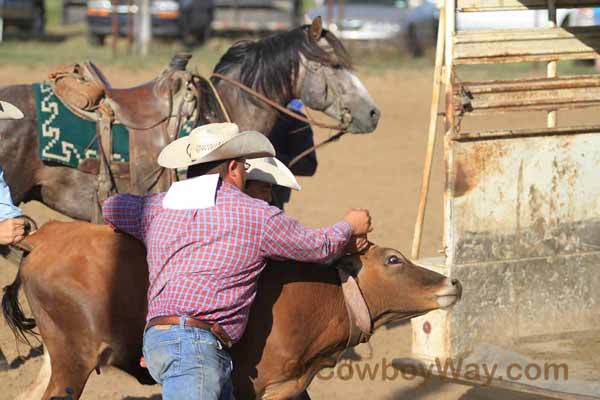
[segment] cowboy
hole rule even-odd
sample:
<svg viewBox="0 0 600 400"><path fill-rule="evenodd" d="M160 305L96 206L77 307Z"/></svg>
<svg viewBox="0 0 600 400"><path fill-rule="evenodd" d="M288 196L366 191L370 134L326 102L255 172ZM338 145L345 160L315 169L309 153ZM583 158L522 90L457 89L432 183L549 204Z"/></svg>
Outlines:
<svg viewBox="0 0 600 400"><path fill-rule="evenodd" d="M164 399L233 399L231 358L225 348L239 340L245 329L250 308L255 297L257 280L268 258L291 259L309 262L327 262L342 254L354 236L364 236L371 228L369 212L365 210L350 210L343 220L330 227L319 229L306 228L276 208L243 193L248 159L275 155L274 148L265 136L253 131L240 132L236 124L208 124L194 129L189 136L176 140L163 149L157 161L165 168L187 168L187 180L173 184L168 192L143 197L123 194L108 198L103 205L105 221L114 227L138 238L146 244L149 272L148 311L143 350L149 372L162 387Z"/></svg>
<svg viewBox="0 0 600 400"><path fill-rule="evenodd" d="M273 190L275 186L290 190L295 190L299 191L301 188L292 172L280 161L274 157L256 158L248 161L250 166L246 174L246 178L245 193L250 196L264 201L271 204L273 200Z"/></svg>

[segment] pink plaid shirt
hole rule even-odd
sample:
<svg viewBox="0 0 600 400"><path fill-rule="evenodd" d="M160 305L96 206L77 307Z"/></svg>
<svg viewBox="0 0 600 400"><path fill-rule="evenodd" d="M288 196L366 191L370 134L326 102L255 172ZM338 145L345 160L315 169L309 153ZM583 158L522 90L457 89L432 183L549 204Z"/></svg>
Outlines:
<svg viewBox="0 0 600 400"><path fill-rule="evenodd" d="M103 203L103 215L106 223L143 241L147 248L147 259L149 267L148 320L158 316L191 316L207 322L218 322L234 341L238 341L245 329L251 305L255 297L258 277L266 265L267 259L287 259L320 263L328 261L341 253L351 237L352 229L348 222L342 221L328 228L309 229L263 201L251 198L232 185L222 182L217 190L215 206L207 209L175 210L162 208L163 193L144 197L122 194L110 197Z"/></svg>

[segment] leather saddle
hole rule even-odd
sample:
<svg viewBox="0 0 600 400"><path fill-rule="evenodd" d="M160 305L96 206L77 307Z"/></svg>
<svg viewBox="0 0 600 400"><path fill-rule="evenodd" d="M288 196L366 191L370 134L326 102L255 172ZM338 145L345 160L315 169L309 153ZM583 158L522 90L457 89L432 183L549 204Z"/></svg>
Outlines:
<svg viewBox="0 0 600 400"><path fill-rule="evenodd" d="M191 55L187 54L176 54L169 65L157 78L137 86L128 88L114 88L99 68L92 62L61 67L50 74L50 80L56 94L65 105L77 115L97 122L97 131L101 149L112 149L112 124L117 123L123 124L129 130L129 147L130 159L129 164L122 165L101 154L97 159L87 159L80 163L79 169L85 172L97 174L97 204L117 190L115 179L129 174L128 192L142 194L152 190L166 190L172 178L170 174L162 174L156 167L156 159L160 150L178 135L177 131L185 121L198 120L198 107L200 103L200 95L191 73L187 71L186 67ZM97 209L93 221L101 221L101 215Z"/></svg>
<svg viewBox="0 0 600 400"><path fill-rule="evenodd" d="M171 88L171 72L168 68L161 76L137 86L126 88L113 88L106 77L98 67L92 62L86 62L84 65L92 81L97 85L102 88L105 97L109 99L117 120L133 129L138 128L146 129L160 121L166 119L172 111L169 108L169 98L172 94L169 90L178 91L179 87Z"/></svg>
<svg viewBox="0 0 600 400"><path fill-rule="evenodd" d="M107 102L115 116L115 120L134 130L146 130L159 124L164 121L174 112L173 103L184 83L191 81L191 74L179 65L183 62L186 65L190 55L177 55L168 67L156 78L137 86L126 88L114 88L99 67L90 61L80 64L76 64L59 67L50 73L49 77L59 98L73 111L82 117L95 120L94 111L98 109L103 102Z"/></svg>

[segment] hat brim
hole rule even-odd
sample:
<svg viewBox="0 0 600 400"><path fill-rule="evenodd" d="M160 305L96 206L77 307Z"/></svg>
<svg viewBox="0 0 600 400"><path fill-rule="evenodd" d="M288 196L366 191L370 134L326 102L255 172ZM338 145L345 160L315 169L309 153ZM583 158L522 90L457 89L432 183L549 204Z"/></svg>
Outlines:
<svg viewBox="0 0 600 400"><path fill-rule="evenodd" d="M24 118L23 112L18 108L12 104L4 101L0 101L0 119L15 119L15 120Z"/></svg>
<svg viewBox="0 0 600 400"><path fill-rule="evenodd" d="M267 137L260 133L255 131L245 131L237 135L198 159L191 159L188 150L190 140L189 136L178 139L165 147L158 156L158 165L168 168L184 168L196 164L228 159L241 158L249 159L274 156L275 151L271 143Z"/></svg>
<svg viewBox="0 0 600 400"><path fill-rule="evenodd" d="M299 191L301 188L292 172L280 161L274 157L255 159L250 161L251 166L247 173L246 178L248 180L254 180L282 186Z"/></svg>

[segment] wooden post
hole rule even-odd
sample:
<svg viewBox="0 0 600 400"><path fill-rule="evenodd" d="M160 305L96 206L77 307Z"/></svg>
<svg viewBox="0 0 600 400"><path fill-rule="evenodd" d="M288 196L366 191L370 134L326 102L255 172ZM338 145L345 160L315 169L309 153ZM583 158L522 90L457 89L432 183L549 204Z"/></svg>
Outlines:
<svg viewBox="0 0 600 400"><path fill-rule="evenodd" d="M118 14L119 0L113 0L112 3L112 52L113 58L116 58L117 52L117 43L119 32L119 16Z"/></svg>
<svg viewBox="0 0 600 400"><path fill-rule="evenodd" d="M136 49L141 55L146 56L148 53L152 34L151 29L151 21L150 0L138 0L138 11L136 14L135 26L136 38Z"/></svg>
<svg viewBox="0 0 600 400"><path fill-rule="evenodd" d="M556 0L548 0L548 19L551 26L556 28L557 26ZM553 78L557 77L557 61L550 61L547 65L547 78ZM557 126L557 111L553 110L548 112L547 119L547 127L552 128Z"/></svg>
<svg viewBox="0 0 600 400"><path fill-rule="evenodd" d="M130 56L132 52L134 37L134 13L133 15L134 0L128 0L127 27L127 51Z"/></svg>
<svg viewBox="0 0 600 400"><path fill-rule="evenodd" d="M422 179L421 183L418 210L413 239L411 254L412 259L418 259L420 252L420 247L422 236L422 230L427 203L430 181L431 171L436 140L438 117L440 95L442 86L445 42L445 34L446 18L445 9L441 7L439 18L434 75L431 107L430 114L427 149Z"/></svg>
<svg viewBox="0 0 600 400"><path fill-rule="evenodd" d="M327 28L330 29L331 29L331 24L333 21L334 4L333 0L327 0L327 20L326 18Z"/></svg>

